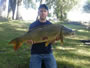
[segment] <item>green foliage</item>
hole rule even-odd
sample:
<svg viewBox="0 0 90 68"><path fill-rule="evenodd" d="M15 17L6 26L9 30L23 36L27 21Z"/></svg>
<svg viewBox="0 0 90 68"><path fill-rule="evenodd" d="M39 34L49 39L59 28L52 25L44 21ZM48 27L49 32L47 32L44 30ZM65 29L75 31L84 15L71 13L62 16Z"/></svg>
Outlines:
<svg viewBox="0 0 90 68"><path fill-rule="evenodd" d="M87 1L90 3L90 0Z"/></svg>
<svg viewBox="0 0 90 68"><path fill-rule="evenodd" d="M83 7L85 12L90 13L90 0L88 0L84 6L85 7Z"/></svg>
<svg viewBox="0 0 90 68"><path fill-rule="evenodd" d="M25 0L22 2L26 5L25 6L27 9L31 7L31 8L36 9L36 4L32 1L34 0Z"/></svg>
<svg viewBox="0 0 90 68"><path fill-rule="evenodd" d="M76 5L79 0L46 0L48 6L51 8L52 5L54 9L54 14L56 14L57 18L61 20L65 20L67 16L67 12L71 9L72 9L72 7Z"/></svg>

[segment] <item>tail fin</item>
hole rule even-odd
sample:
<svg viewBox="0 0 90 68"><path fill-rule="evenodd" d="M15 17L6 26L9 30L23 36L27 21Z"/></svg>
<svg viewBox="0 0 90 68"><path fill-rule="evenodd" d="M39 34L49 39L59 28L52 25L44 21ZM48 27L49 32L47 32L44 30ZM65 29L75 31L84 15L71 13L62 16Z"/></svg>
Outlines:
<svg viewBox="0 0 90 68"><path fill-rule="evenodd" d="M13 44L14 45L14 49L15 51L19 48L20 48L23 42L22 42L18 39L17 38L12 40L7 44Z"/></svg>

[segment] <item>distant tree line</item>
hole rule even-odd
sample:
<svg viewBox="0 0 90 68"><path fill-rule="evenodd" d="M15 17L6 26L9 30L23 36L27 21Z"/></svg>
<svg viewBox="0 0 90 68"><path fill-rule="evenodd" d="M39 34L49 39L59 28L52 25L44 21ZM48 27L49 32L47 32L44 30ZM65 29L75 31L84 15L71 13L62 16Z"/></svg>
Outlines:
<svg viewBox="0 0 90 68"><path fill-rule="evenodd" d="M45 1L45 2L51 10L52 7L54 10L53 14L55 14L58 19L61 20L66 20L67 18L67 12L71 10L79 1L80 0L34 0L35 1L32 0L8 0L8 11L7 18L10 18L18 20L22 19L21 15L20 17L20 13L19 10L20 12L20 7L23 2L23 6L24 5L26 9L31 8L35 8L36 7L36 3L35 5L34 1L36 2L40 2L41 5L43 2L44 1ZM0 0L0 4L1 6L2 4L3 8L0 6L0 13L4 11L5 7L3 6L7 6L5 5L6 1L7 0ZM10 12L12 12L12 17L10 17ZM15 16L15 11L16 13L16 19Z"/></svg>

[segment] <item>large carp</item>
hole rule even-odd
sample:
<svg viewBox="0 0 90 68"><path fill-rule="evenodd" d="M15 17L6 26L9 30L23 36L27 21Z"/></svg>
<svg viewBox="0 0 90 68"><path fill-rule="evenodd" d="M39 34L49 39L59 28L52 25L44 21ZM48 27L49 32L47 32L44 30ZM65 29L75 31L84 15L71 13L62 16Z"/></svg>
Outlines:
<svg viewBox="0 0 90 68"><path fill-rule="evenodd" d="M44 45L48 46L48 44L54 40L58 40L56 39L61 40L61 44L63 44L63 37L65 36L74 34L74 30L73 32L72 29L71 29L59 24L49 24L47 25L39 26L30 30L30 31L21 36L14 39L9 42L9 44L14 44L14 50L16 50L25 42L29 40L33 40L32 41L37 43L46 42L46 44Z"/></svg>

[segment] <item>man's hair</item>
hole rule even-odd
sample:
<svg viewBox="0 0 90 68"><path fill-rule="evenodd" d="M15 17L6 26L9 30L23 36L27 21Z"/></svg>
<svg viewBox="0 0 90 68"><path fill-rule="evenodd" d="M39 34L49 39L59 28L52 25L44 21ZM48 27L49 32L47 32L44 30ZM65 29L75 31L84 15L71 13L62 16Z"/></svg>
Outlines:
<svg viewBox="0 0 90 68"><path fill-rule="evenodd" d="M48 10L48 8L46 4L41 4L38 9L42 8L46 8L44 9Z"/></svg>

